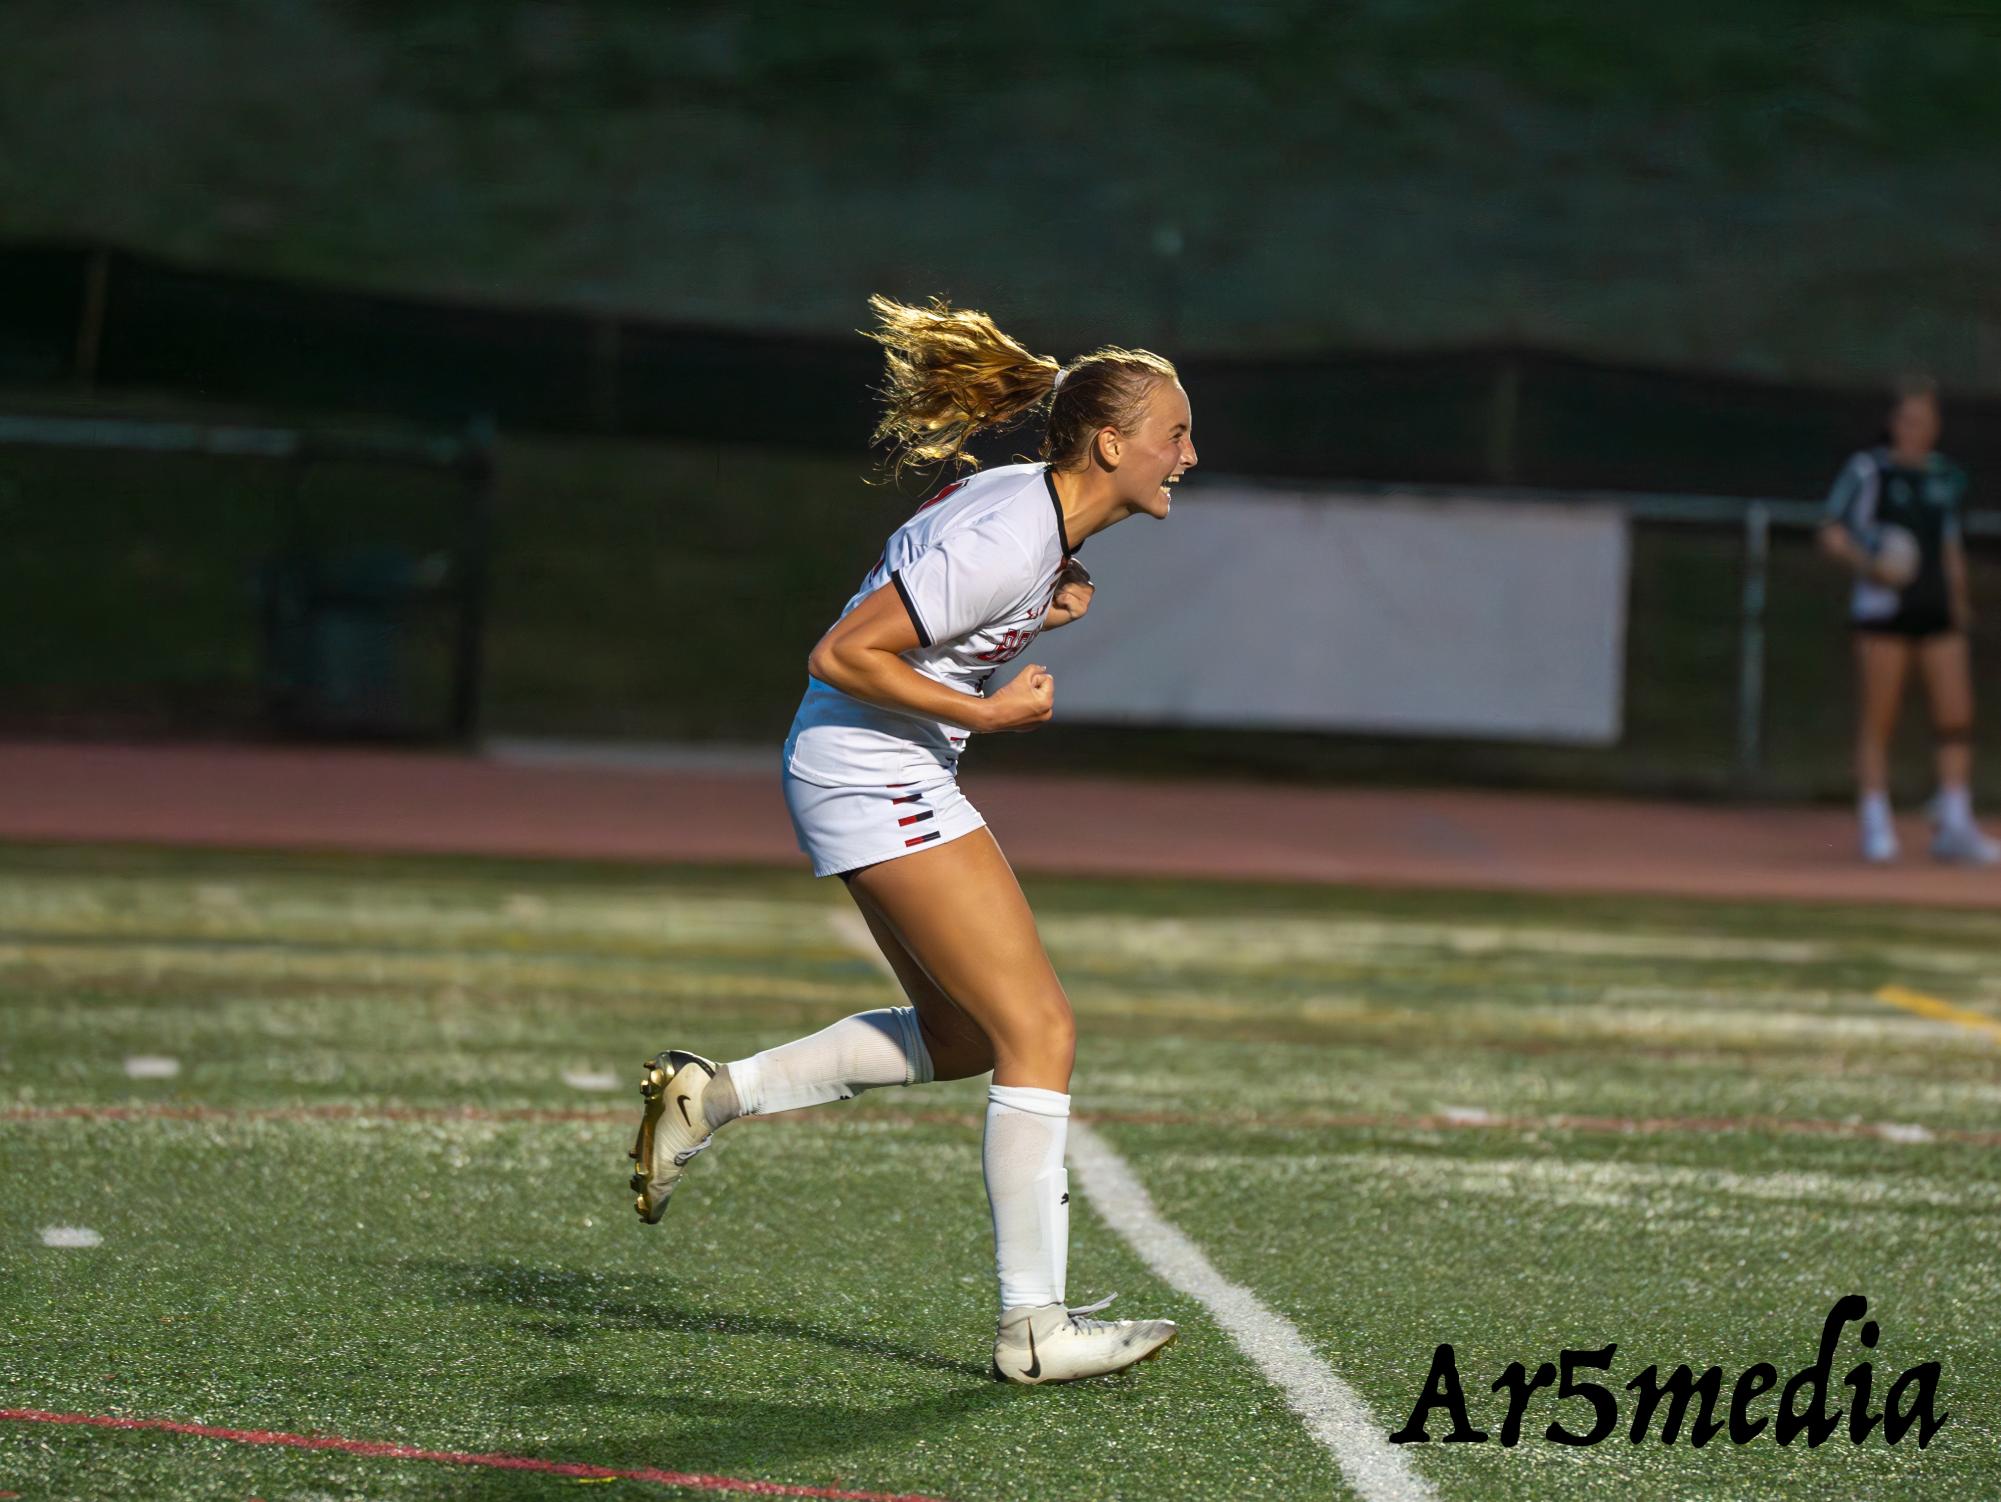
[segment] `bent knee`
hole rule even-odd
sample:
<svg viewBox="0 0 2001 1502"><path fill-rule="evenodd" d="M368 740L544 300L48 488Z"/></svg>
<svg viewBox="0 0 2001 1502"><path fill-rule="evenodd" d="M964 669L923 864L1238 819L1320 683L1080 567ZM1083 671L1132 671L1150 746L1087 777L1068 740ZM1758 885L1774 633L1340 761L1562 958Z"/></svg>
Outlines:
<svg viewBox="0 0 2001 1502"><path fill-rule="evenodd" d="M997 1051L1017 1056L1061 1057L1066 1059L1074 1054L1076 1035L1075 1019L1067 999L1060 991L1036 997L1008 1010L994 1040Z"/></svg>
<svg viewBox="0 0 2001 1502"><path fill-rule="evenodd" d="M986 1073L995 1066L994 1050L986 1034L955 1008L942 1011L919 1011L919 1025L933 1062L934 1078L941 1080L963 1079Z"/></svg>

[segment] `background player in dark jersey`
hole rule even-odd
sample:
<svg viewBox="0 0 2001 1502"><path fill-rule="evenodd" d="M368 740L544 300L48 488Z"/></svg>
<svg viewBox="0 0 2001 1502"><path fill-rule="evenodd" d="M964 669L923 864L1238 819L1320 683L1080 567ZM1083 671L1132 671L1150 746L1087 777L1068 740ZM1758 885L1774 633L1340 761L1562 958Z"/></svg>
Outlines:
<svg viewBox="0 0 2001 1502"><path fill-rule="evenodd" d="M1898 385L1883 443L1852 456L1835 481L1821 538L1823 550L1853 571L1851 611L1858 675L1857 768L1862 851L1866 860L1894 861L1899 849L1888 796L1889 751L1910 666L1915 661L1924 680L1936 739L1939 792L1933 808L1935 858L1992 865L2001 851L1973 822L1970 794L1973 702L1967 631L1971 618L1960 519L1966 482L1964 473L1934 449L1942 426L1937 391L1931 380L1919 378ZM1916 543L1915 569L1894 554L1897 528Z"/></svg>

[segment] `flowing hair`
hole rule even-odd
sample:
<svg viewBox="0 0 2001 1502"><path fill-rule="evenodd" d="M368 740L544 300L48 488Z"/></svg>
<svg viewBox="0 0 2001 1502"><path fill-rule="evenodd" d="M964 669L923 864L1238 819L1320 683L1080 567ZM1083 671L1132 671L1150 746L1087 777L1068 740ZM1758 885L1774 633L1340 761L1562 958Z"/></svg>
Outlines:
<svg viewBox="0 0 2001 1502"><path fill-rule="evenodd" d="M979 460L964 451L967 440L980 431L1005 429L1048 402L1041 456L1060 470L1082 467L1097 432L1108 425L1130 432L1143 415L1155 383L1177 378L1173 364L1151 351L1104 347L1065 366L1052 357L1037 355L1003 332L985 312L954 308L940 298L918 308L877 294L868 300L879 326L864 333L885 350L884 413L870 441L891 448L887 467L892 479L911 466L955 465L977 469Z"/></svg>

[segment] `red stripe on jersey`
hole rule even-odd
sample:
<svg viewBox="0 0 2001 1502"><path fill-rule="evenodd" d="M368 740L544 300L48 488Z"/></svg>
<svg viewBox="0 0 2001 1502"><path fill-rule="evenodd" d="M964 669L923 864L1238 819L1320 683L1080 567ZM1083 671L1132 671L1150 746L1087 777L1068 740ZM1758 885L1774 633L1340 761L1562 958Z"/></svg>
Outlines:
<svg viewBox="0 0 2001 1502"><path fill-rule="evenodd" d="M947 485L931 498L920 505L914 515L939 503L963 487L968 481L960 480Z"/></svg>
<svg viewBox="0 0 2001 1502"><path fill-rule="evenodd" d="M898 797L891 800L893 805L897 805L921 801L923 795L919 792Z"/></svg>
<svg viewBox="0 0 2001 1502"><path fill-rule="evenodd" d="M906 848L917 846L940 838L940 832L934 831L924 835L906 840Z"/></svg>
<svg viewBox="0 0 2001 1502"><path fill-rule="evenodd" d="M935 818L935 811L927 810L922 812L900 818L897 822L901 827Z"/></svg>

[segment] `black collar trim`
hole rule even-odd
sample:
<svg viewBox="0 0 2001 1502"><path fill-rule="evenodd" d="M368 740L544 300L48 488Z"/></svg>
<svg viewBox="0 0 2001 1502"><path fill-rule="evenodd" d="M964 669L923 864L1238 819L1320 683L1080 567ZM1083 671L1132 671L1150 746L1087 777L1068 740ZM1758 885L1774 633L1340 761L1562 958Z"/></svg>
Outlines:
<svg viewBox="0 0 2001 1502"><path fill-rule="evenodd" d="M1055 513L1059 539L1063 555L1066 559L1077 552L1078 548L1072 547L1067 535L1062 505L1053 481L1053 470L1045 468L1044 479Z"/></svg>

